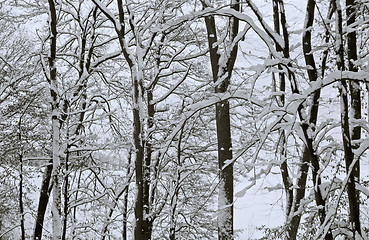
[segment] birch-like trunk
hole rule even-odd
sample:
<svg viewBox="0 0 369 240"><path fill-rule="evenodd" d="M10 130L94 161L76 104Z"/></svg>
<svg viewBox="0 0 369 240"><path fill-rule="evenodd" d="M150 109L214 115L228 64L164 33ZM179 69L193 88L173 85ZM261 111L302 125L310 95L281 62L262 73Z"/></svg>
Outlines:
<svg viewBox="0 0 369 240"><path fill-rule="evenodd" d="M49 6L50 49L50 54L48 58L49 66L49 81L51 100L52 122L52 171L51 175L53 184L53 197L51 213L52 213L52 239L57 240L61 239L62 235L62 222L61 199L61 186L62 178L60 160L60 131L61 125L60 121L59 96L57 91L58 87L56 75L56 42L57 32L56 28L57 22L55 3L53 0L48 0Z"/></svg>

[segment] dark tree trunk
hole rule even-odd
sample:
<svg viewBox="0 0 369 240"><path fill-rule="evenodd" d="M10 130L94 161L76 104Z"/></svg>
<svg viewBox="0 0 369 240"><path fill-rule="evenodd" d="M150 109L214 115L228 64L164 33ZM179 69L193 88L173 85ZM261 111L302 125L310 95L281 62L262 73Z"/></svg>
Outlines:
<svg viewBox="0 0 369 240"><path fill-rule="evenodd" d="M340 92L341 108L341 124L346 170L347 174L349 173L354 157L352 141L354 137L358 139L360 138L360 128L354 128L352 135L350 131L349 112L348 95L347 97L348 89L347 84L345 80L341 80ZM356 232L361 236L359 202L359 195L355 188L355 182L359 180L359 163L357 162L353 167L347 183L347 189L349 205L349 218L354 237L355 238ZM337 64L338 70L345 71L343 37L343 27L342 10L339 2L335 2L336 16L338 37L339 44L336 50L337 58ZM361 103L357 98L358 93L360 99L360 90L358 84L354 83L350 83L352 98L351 106L354 113L354 118L359 117L361 118ZM348 55L350 61L349 66L349 70L353 71L357 71L352 61L353 61L357 58L356 51L356 33L348 34ZM354 1L347 1L348 7L347 11L348 17L347 23L352 24L355 20L354 5Z"/></svg>
<svg viewBox="0 0 369 240"><path fill-rule="evenodd" d="M143 226L144 200L144 191L143 186L144 186L143 182L144 178L143 168L144 154L144 150L142 142L142 135L140 109L138 108L140 95L139 91L139 82L136 75L132 77L134 78L133 85L134 92L133 101L133 106L135 106L133 109L133 124L134 130L133 134L134 142L134 146L136 157L135 161L136 183L137 192L135 204L135 217L136 221L134 233L134 240L144 240Z"/></svg>
<svg viewBox="0 0 369 240"><path fill-rule="evenodd" d="M20 221L21 235L21 239L24 240L25 240L25 230L24 221L25 223L24 214L23 195L23 158L22 135L21 122L23 115L21 115L21 116L18 123L18 140L20 145L19 146L19 162L20 166L19 173L20 180L19 181L19 207Z"/></svg>
<svg viewBox="0 0 369 240"><path fill-rule="evenodd" d="M25 236L24 215L23 197L23 159L22 152L19 156L20 160L20 173L19 190L19 211L21 219L20 221L21 235L21 239L24 240L25 240Z"/></svg>
<svg viewBox="0 0 369 240"><path fill-rule="evenodd" d="M315 1L313 0L308 0L307 4L305 25L304 27L306 30L303 35L303 49L306 66L309 66L308 73L309 81L314 83L317 79L317 73L316 66L314 58L312 51L311 40L311 29L314 23ZM312 167L313 165L312 171L315 196L316 203L319 208L319 215L321 223L323 224L325 220L326 215L325 208L325 200L322 195L320 190L321 178L319 174L320 169L319 158L316 153L313 147L313 139L307 139L311 159ZM315 131L315 127L317 119L319 103L318 101L320 97L320 89L313 94L313 101L310 112L309 122L313 129L311 130ZM329 230L324 239L334 239L330 230Z"/></svg>
<svg viewBox="0 0 369 240"><path fill-rule="evenodd" d="M143 71L142 66L140 66L134 62L135 57L130 53L126 43L125 33L125 18L124 5L122 0L117 0L118 18L118 22L103 8L93 0L96 5L114 25L118 38L119 43L124 57L131 71L132 86L133 92L132 96L133 114L133 136L135 164L136 191L137 191L135 204L134 208L135 216L134 239L137 240L144 240L144 218L143 220L144 212L144 180L145 176L144 163L145 160L144 155L144 139L142 126L143 117L141 113L140 104L143 100Z"/></svg>
<svg viewBox="0 0 369 240"><path fill-rule="evenodd" d="M147 127L149 130L146 137L145 146L145 163L143 168L144 172L143 189L143 202L145 219L143 221L143 229L144 239L150 240L152 233L153 217L150 212L151 208L150 196L151 174L152 150L152 132L151 132L154 126L155 107L152 103L153 97L152 89L147 89L146 93L147 101L147 110L148 114L147 123Z"/></svg>
<svg viewBox="0 0 369 240"><path fill-rule="evenodd" d="M321 183L319 158L316 153L313 146L313 140L307 133L310 126L314 129L311 130L315 131L315 126L317 122L318 111L319 105L320 89L313 94L312 104L308 121L308 123L301 124L302 126L306 140L306 145L304 151L305 152L309 153L310 162L312 166L312 171L314 188L314 192L316 204L319 208L318 212L321 224L325 223L326 217L326 199L322 195L320 188ZM307 4L305 25L304 27L306 30L303 35L303 40L302 40L304 56L305 60L307 66L309 66L308 72L309 82L315 82L318 76L315 62L314 57L312 52L311 39L311 32L314 21L315 9L315 0L308 0ZM334 238L330 229L327 233L323 239L330 240ZM301 117L301 111L300 113L300 119Z"/></svg>
<svg viewBox="0 0 369 240"><path fill-rule="evenodd" d="M127 240L128 239L127 232L128 213L128 198L129 188L129 184L131 181L131 163L132 151L130 148L128 158L128 165L127 169L126 176L128 176L127 182L127 186L124 188L123 197L123 214L122 212L123 218L123 224L122 229L123 233L122 234L123 240Z"/></svg>
<svg viewBox="0 0 369 240"><path fill-rule="evenodd" d="M281 166L283 180L286 190L287 199L287 215L290 221L286 239L296 239L297 233L301 218L301 214L293 214L300 209L301 200L305 197L305 191L307 176L309 168L309 163L313 166L312 170L313 180L315 186L315 198L317 206L320 206L319 211L319 217L322 224L326 218L325 205L325 200L322 195L319 186L321 183L321 179L319 175L320 166L319 165L319 159L313 147L313 141L307 133L309 129L310 125L315 126L317 118L320 92L319 91L314 93L313 98L313 102L308 119L304 119L302 112L304 107L301 104L298 109L298 113L300 118L303 123L302 128L306 140L306 144L304 147L300 171L301 175L297 181L298 189L297 188L293 207L288 205L291 204L291 199L292 191L288 188L291 184L286 171L287 167L285 161ZM313 82L317 80L317 70L316 70L314 58L311 52L311 29L314 19L315 1L311 1L309 0L307 4L306 20L304 28L308 30L303 35L303 48L306 64L312 67L308 72L310 82ZM283 48L284 57L289 59L289 41L283 0L278 0L274 2L274 9L273 7L274 17L279 9L280 13L281 23L285 47ZM293 93L299 93L293 74L290 72L288 76L291 82L291 88ZM331 232L329 230L328 233L325 237L325 239L333 239ZM275 23L275 29L279 31L279 24ZM283 76L280 77L282 84L284 80ZM276 44L279 51L281 50L279 45ZM279 19L276 16L275 21ZM281 102L283 104L283 98Z"/></svg>
<svg viewBox="0 0 369 240"><path fill-rule="evenodd" d="M288 168L287 158L286 139L285 131L281 129L280 134L279 146L281 146L280 155L283 161L280 166L284 188L286 196L286 215L287 221L290 214L293 202L293 196L292 181L289 175ZM273 0L273 11L274 29L276 33L280 34L280 14L282 15L283 11L280 11L280 8L284 6L280 4L280 0ZM278 90L284 94L285 90L285 85L286 77L284 72L283 74L283 67L280 65L278 65L278 69L282 72L279 75L279 88ZM277 96L276 100L279 107L284 107L285 101L285 95L281 95L279 98ZM278 45L276 45L276 50L279 52L283 52L283 49ZM273 72L273 79L275 79L275 76ZM274 89L277 90L277 87Z"/></svg>
<svg viewBox="0 0 369 240"><path fill-rule="evenodd" d="M358 160L354 165L348 182L347 189L349 200L350 218L349 216L350 224L355 237L356 233L357 234L361 235L360 210L360 201L359 192L355 188L355 184L360 182L360 163ZM361 88L358 82L352 81L349 84L351 96L351 110L353 119L361 120ZM357 59L356 31L350 31L347 35L347 41L348 67L349 71L357 72L357 68L354 63ZM356 6L355 0L346 0L346 4L347 26L354 24L356 20ZM361 137L361 126L357 126L352 129L351 135L351 141L359 140ZM346 172L348 172L351 164L354 158L347 158L346 161ZM352 149L357 149L359 145L352 144Z"/></svg>
<svg viewBox="0 0 369 240"><path fill-rule="evenodd" d="M223 100L216 104L216 123L218 147L219 186L218 209L218 239L222 240L234 238L233 227L233 163L227 163L226 161L232 159L232 145L229 106L229 100ZM219 68L220 64L219 60L218 47L214 45L217 41L217 34L214 16L207 16L205 20L207 31L210 59L212 68L213 80L218 85L214 87L216 93L225 93L228 87L233 69L234 64L237 56L237 42L231 50L231 53L227 60L226 68L222 69ZM231 18L230 21L231 22L230 39L232 43L238 34L239 22L237 18ZM238 12L240 9L239 1L231 1L231 7ZM224 80L219 83L218 81L224 78Z"/></svg>
<svg viewBox="0 0 369 240"><path fill-rule="evenodd" d="M40 195L38 203L39 203L37 213L35 224L34 235L34 240L40 240L42 239L42 235L44 219L46 210L48 204L50 191L49 190L52 168L52 163L51 160L45 169L42 182L41 187Z"/></svg>

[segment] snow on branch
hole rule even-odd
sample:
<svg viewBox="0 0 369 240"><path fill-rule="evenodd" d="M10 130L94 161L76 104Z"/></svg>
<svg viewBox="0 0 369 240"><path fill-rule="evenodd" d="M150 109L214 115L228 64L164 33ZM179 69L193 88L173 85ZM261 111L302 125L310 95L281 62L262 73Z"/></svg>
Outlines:
<svg viewBox="0 0 369 240"><path fill-rule="evenodd" d="M191 105L187 107L187 111L183 113L183 118L172 131L170 135L166 139L165 144L162 148L161 147L162 151L161 155L164 156L175 137L181 130L188 120L198 112L204 109L214 105L222 101L232 99L241 99L259 107L263 107L267 104L264 102L252 97L249 92L242 91L238 91L234 93L214 93L212 98L210 98Z"/></svg>
<svg viewBox="0 0 369 240"><path fill-rule="evenodd" d="M276 51L274 46L274 42L276 42L283 47L284 43L282 37L275 33L269 28L266 28L271 30L267 33L257 26L257 25L251 17L244 13L239 12L233 9L224 8L224 6L217 8L212 8L208 7L203 10L198 11L178 17L178 18L170 22L170 24L167 23L153 29L153 32L170 32L177 28L181 26L185 23L199 18L208 16L217 15L230 17L234 17L242 21L247 23L257 34L267 46L274 58L281 59L282 55Z"/></svg>
<svg viewBox="0 0 369 240"><path fill-rule="evenodd" d="M273 31L264 20L263 18L263 14L259 11L257 7L251 0L248 0L246 1L248 5L252 10L260 22L262 26L265 30L269 37L273 39L273 41L277 43L282 49L285 47L284 40L281 36Z"/></svg>
<svg viewBox="0 0 369 240"><path fill-rule="evenodd" d="M102 56L96 59L94 63L92 64L91 68L93 69L97 67L102 63L106 61L114 58L119 56L121 53L121 51L115 51L117 52L113 52Z"/></svg>
<svg viewBox="0 0 369 240"><path fill-rule="evenodd" d="M368 197L369 197L369 189L357 183L355 183L355 188L364 194Z"/></svg>
<svg viewBox="0 0 369 240"><path fill-rule="evenodd" d="M311 84L310 88L307 89L300 94L292 94L289 99L288 99L290 103L300 101L304 101L315 92L338 81L344 80L355 81L369 82L369 72L363 71L356 72L350 71L334 71L326 76L325 78L312 83ZM295 105L287 104L287 106L291 105L290 106L297 109ZM301 104L301 102L298 103Z"/></svg>
<svg viewBox="0 0 369 240"><path fill-rule="evenodd" d="M92 2L96 4L96 5L104 14L114 25L114 26L119 32L121 29L121 27L119 22L118 19L116 19L114 15L101 1L97 0L92 0Z"/></svg>
<svg viewBox="0 0 369 240"><path fill-rule="evenodd" d="M189 73L190 67L192 66L188 66L187 70L186 71L184 76L175 84L161 97L156 100L154 100L151 104L155 105L156 104L164 100L168 97L170 97L168 96L176 90L174 89L177 89L180 84L182 84L187 77Z"/></svg>

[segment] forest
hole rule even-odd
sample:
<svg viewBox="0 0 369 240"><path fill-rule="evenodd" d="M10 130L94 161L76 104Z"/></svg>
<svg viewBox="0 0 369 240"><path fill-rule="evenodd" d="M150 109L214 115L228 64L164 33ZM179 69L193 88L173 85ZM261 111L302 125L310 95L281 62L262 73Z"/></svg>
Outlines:
<svg viewBox="0 0 369 240"><path fill-rule="evenodd" d="M369 164L367 151L369 147L369 0L363 0L35 0L0 0L0 240L131 239L135 240L216 239L222 240L251 239L323 240L344 239L367 240L369 235Z"/></svg>

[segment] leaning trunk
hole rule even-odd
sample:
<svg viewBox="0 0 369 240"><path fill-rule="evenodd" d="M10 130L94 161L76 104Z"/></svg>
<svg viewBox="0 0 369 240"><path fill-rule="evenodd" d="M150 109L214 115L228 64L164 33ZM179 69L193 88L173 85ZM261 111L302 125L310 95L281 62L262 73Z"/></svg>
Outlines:
<svg viewBox="0 0 369 240"><path fill-rule="evenodd" d="M44 219L46 210L48 204L49 196L49 190L51 177L52 167L52 162L50 162L45 169L41 185L40 195L38 203L37 215L36 217L34 233L34 240L40 240L42 239L42 235Z"/></svg>

